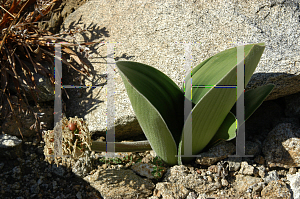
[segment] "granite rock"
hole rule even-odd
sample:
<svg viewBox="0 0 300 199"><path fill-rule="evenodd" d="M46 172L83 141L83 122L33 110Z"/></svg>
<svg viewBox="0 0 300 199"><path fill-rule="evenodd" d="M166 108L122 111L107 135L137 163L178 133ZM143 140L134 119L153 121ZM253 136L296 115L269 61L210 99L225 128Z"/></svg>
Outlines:
<svg viewBox="0 0 300 199"><path fill-rule="evenodd" d="M298 173L292 175L290 174L287 175L287 178L290 182L290 186L292 190L293 194L293 196L295 199L299 199L300 197L300 172L296 172Z"/></svg>
<svg viewBox="0 0 300 199"><path fill-rule="evenodd" d="M283 168L300 167L300 159L299 152L300 150L299 145L300 147L299 129L295 128L291 123L281 123L276 126L268 135L264 142L262 150L266 160L269 167L285 167Z"/></svg>
<svg viewBox="0 0 300 199"><path fill-rule="evenodd" d="M195 66L207 58L223 50L236 46L236 42L253 43L265 42L266 46L264 53L258 66L246 89L250 89L270 83L276 84L275 88L267 99L269 100L292 94L300 91L299 82L299 44L299 33L295 30L299 29L299 4L292 1L272 0L234 1L236 2L218 0L213 2L205 0L185 2L173 1L126 1L106 0L104 1L88 1L67 17L63 25L65 29L78 27L91 29L84 35L75 35L78 42L85 41L102 42L91 47L91 54L95 57L89 59L93 77L84 79L84 85L102 85L104 89L99 88L87 89L78 100L75 96L68 105L73 107L69 114L73 116L83 117L89 121L91 132L101 132L104 136L106 129L106 111L107 107L105 78L107 63L101 60L107 56L107 46L102 43L114 43L114 54L115 60L127 60L141 62L152 66L160 70L170 77L180 87L185 75L184 65L185 43L192 43L192 66ZM121 139L133 132L141 135L141 130L137 124L135 116L120 76L116 69L115 78L115 115L116 137Z"/></svg>

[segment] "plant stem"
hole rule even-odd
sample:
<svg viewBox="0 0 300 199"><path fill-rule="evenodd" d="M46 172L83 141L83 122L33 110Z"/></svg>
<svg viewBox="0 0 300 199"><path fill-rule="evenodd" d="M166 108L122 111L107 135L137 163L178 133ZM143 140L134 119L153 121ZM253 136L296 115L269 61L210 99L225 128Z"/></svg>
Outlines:
<svg viewBox="0 0 300 199"><path fill-rule="evenodd" d="M142 152L150 150L152 150L152 149L148 140L144 140L146 141L127 142L114 142L115 146L115 152ZM107 142L105 142L93 141L91 147L92 151L99 152L106 152L106 148Z"/></svg>

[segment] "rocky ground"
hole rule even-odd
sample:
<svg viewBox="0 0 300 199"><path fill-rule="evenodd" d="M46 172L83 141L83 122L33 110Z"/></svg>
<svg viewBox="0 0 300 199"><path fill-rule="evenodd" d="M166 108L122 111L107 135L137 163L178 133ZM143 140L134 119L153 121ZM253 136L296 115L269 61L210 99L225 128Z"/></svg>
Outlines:
<svg viewBox="0 0 300 199"><path fill-rule="evenodd" d="M117 153L121 157L104 161L105 153L90 152L84 157L76 161L70 158L58 167L53 163L46 162L43 151L44 143L24 142L19 142L11 136L2 137L0 139L1 144L0 179L0 188L1 198L108 198L186 198L190 199L211 198L299 198L299 187L300 169L294 167L288 168L272 167L266 166L264 158L258 155L253 158L224 158L229 151L234 151L233 143L229 142L213 148L209 151L202 154L203 158L198 159L190 165L185 165L169 167L162 163L156 173L152 173L154 165L152 164L156 155L153 151L147 151L143 153ZM3 145L12 147L3 149ZM248 149L253 151L256 147Z"/></svg>

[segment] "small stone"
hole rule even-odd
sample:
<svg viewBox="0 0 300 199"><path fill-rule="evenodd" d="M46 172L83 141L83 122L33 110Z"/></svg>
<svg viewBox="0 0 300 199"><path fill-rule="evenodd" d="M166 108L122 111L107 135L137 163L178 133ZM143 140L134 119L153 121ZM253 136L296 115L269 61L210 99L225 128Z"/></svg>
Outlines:
<svg viewBox="0 0 300 199"><path fill-rule="evenodd" d="M213 180L211 176L207 176L207 178L208 182L212 182Z"/></svg>
<svg viewBox="0 0 300 199"><path fill-rule="evenodd" d="M22 140L18 139L16 136L12 136L7 134L1 134L0 137L0 158L15 159L22 155Z"/></svg>
<svg viewBox="0 0 300 199"><path fill-rule="evenodd" d="M233 184L233 185L237 191L237 192L242 193L244 193L247 189L255 184L260 182L261 180L261 178L249 176L250 175L242 175L238 174L237 176L236 174L236 179L234 183Z"/></svg>
<svg viewBox="0 0 300 199"><path fill-rule="evenodd" d="M14 189L19 190L21 186L19 182L15 182L12 187Z"/></svg>
<svg viewBox="0 0 300 199"><path fill-rule="evenodd" d="M42 184L41 186L42 188L47 190L49 186L48 184Z"/></svg>
<svg viewBox="0 0 300 199"><path fill-rule="evenodd" d="M289 123L280 123L271 131L269 133L267 137L264 141L263 148L262 150L265 156L266 162L269 167L282 167L287 168L296 167L300 166L300 157L299 153L300 147L300 139L297 135L297 128L293 124Z"/></svg>
<svg viewBox="0 0 300 199"><path fill-rule="evenodd" d="M197 196L195 192L190 192L187 197L186 199L197 199Z"/></svg>
<svg viewBox="0 0 300 199"><path fill-rule="evenodd" d="M82 197L81 192L77 192L76 196L78 199L82 199Z"/></svg>
<svg viewBox="0 0 300 199"><path fill-rule="evenodd" d="M13 173L12 177L17 178L15 179L20 179L21 177L21 168L18 166L17 166L13 168Z"/></svg>
<svg viewBox="0 0 300 199"><path fill-rule="evenodd" d="M260 193L265 186L263 182L262 182L255 184L252 189L253 191L253 195L257 194L255 193Z"/></svg>
<svg viewBox="0 0 300 199"><path fill-rule="evenodd" d="M152 157L156 157L157 156L154 150L151 150L150 153Z"/></svg>
<svg viewBox="0 0 300 199"><path fill-rule="evenodd" d="M254 167L252 165L248 165L248 163L246 162L242 162L241 164L241 168L239 172L239 174L248 175L253 175L254 173Z"/></svg>
<svg viewBox="0 0 300 199"><path fill-rule="evenodd" d="M226 161L228 164L228 170L231 171L238 171L240 169L241 165L241 158L235 158L231 157Z"/></svg>
<svg viewBox="0 0 300 199"><path fill-rule="evenodd" d="M152 195L152 190L156 187L151 180L146 178L143 178L137 175L130 169L126 169L116 170L117 169L103 170L100 169L92 175L87 176L83 178L86 181L92 185L96 189L100 192L103 198L146 198ZM140 185L144 184L144 186Z"/></svg>
<svg viewBox="0 0 300 199"><path fill-rule="evenodd" d="M212 174L211 171L207 171L206 174L207 176L208 174L208 176Z"/></svg>
<svg viewBox="0 0 300 199"><path fill-rule="evenodd" d="M109 166L107 164L103 164L102 167L104 169L105 169Z"/></svg>
<svg viewBox="0 0 300 199"><path fill-rule="evenodd" d="M227 180L225 179L221 179L221 182L222 186L228 186L229 184Z"/></svg>
<svg viewBox="0 0 300 199"><path fill-rule="evenodd" d="M73 188L74 189L78 191L80 189L80 185L74 185Z"/></svg>
<svg viewBox="0 0 300 199"><path fill-rule="evenodd" d="M38 181L38 183L37 181L38 185L42 184L43 180L43 178L45 177L41 176Z"/></svg>
<svg viewBox="0 0 300 199"><path fill-rule="evenodd" d="M160 197L161 197L161 194L159 190L158 189L154 189L153 194L153 196Z"/></svg>
<svg viewBox="0 0 300 199"><path fill-rule="evenodd" d="M40 190L39 185L37 184L35 184L31 186L30 189L31 193L36 194L38 194Z"/></svg>
<svg viewBox="0 0 300 199"><path fill-rule="evenodd" d="M279 180L279 177L276 170L268 172L265 178L263 178L265 183L270 183L271 181L275 181Z"/></svg>
<svg viewBox="0 0 300 199"><path fill-rule="evenodd" d="M297 171L298 170L294 167L293 167L289 169L289 174L295 174Z"/></svg>
<svg viewBox="0 0 300 199"><path fill-rule="evenodd" d="M30 155L30 160L33 160L38 156L34 153Z"/></svg>
<svg viewBox="0 0 300 199"><path fill-rule="evenodd" d="M290 187L293 192L294 199L295 198L300 198L300 172L298 172L294 174L287 174L287 179L290 183Z"/></svg>
<svg viewBox="0 0 300 199"><path fill-rule="evenodd" d="M218 171L218 166L217 165L213 165L209 167L208 170L209 171L213 173L217 173Z"/></svg>
<svg viewBox="0 0 300 199"><path fill-rule="evenodd" d="M271 181L261 192L261 196L264 198L291 198L291 194L288 188L285 183L279 180L275 180L277 181Z"/></svg>
<svg viewBox="0 0 300 199"><path fill-rule="evenodd" d="M54 181L53 181L52 185L53 183L53 188L54 190L57 189L57 183L58 182Z"/></svg>
<svg viewBox="0 0 300 199"><path fill-rule="evenodd" d="M266 177L265 176L265 173L266 169L263 165L259 167L257 167L258 171L258 175L262 178Z"/></svg>
<svg viewBox="0 0 300 199"><path fill-rule="evenodd" d="M52 164L52 171L53 173L62 177L65 175L66 171L65 167L61 166L58 166L54 164Z"/></svg>

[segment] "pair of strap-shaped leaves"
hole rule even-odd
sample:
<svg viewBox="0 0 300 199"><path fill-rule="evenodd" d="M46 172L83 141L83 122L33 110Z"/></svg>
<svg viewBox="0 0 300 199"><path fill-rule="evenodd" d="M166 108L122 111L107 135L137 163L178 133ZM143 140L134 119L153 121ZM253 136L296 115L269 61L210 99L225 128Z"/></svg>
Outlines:
<svg viewBox="0 0 300 199"><path fill-rule="evenodd" d="M116 64L118 68L126 89L134 111L141 127L152 148L163 161L170 165L182 164L193 159L192 157L181 157L184 153L184 139L188 139L182 134L189 132L192 136L189 141L192 146L192 154L197 155L202 151L223 141L231 140L236 137L237 125L235 106L237 99L237 89L233 88L216 88L210 87L193 89L192 96L193 107L191 112L184 122L184 107L185 93L167 76L158 70L150 66L140 63L128 61L118 61ZM186 78L184 82L191 82L192 77L192 85L236 85L237 79L237 48L235 47L221 52L209 58L201 63L192 70L192 76ZM247 91L244 96L245 108L245 120L248 119L270 93L275 85L265 85L252 90ZM247 85L258 64L265 47L263 43L258 44L244 45L245 83L245 87ZM191 92L188 88L185 92ZM192 125L187 124L192 121Z"/></svg>

